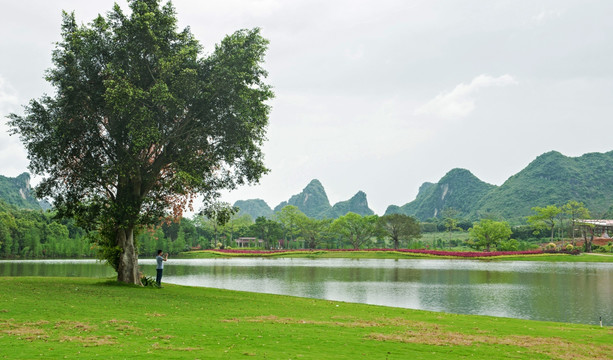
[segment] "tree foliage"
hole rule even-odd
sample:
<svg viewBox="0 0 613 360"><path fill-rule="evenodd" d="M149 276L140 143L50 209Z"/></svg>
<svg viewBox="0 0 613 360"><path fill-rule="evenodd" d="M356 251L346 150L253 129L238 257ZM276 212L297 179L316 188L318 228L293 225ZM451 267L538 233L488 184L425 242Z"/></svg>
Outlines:
<svg viewBox="0 0 613 360"><path fill-rule="evenodd" d="M491 246L495 246L509 238L512 232L508 223L496 221L489 219L482 219L469 230L470 237L475 240L478 247L485 247L487 251L490 251Z"/></svg>
<svg viewBox="0 0 613 360"><path fill-rule="evenodd" d="M87 25L77 25L74 14L63 13L62 37L52 54L53 67L47 72L47 79L55 89L55 95L31 101L22 117L12 113L10 124L13 133L18 133L28 152L32 172L46 177L37 188L38 197L52 197L60 216L75 217L83 227L100 235L97 240L104 258L117 269L119 282L139 283L134 230L146 225L159 223L169 210L179 217L196 193L204 194L206 199L214 199L220 189L230 189L247 182L256 182L266 170L260 148L265 138L269 107L265 102L274 95L263 81L267 74L261 66L268 41L262 38L258 29L238 31L222 40L209 56L203 57L201 46L188 29L178 31L175 11L170 3L163 6L156 0L129 0L131 11L128 16L117 4L106 18L99 16Z"/></svg>
<svg viewBox="0 0 613 360"><path fill-rule="evenodd" d="M305 243L305 247L310 249L314 249L320 245L324 241L330 237L330 227L332 223L333 219L318 219L310 218L305 215L305 216L299 218L298 223L300 231L301 237Z"/></svg>
<svg viewBox="0 0 613 360"><path fill-rule="evenodd" d="M299 224L303 219L308 217L295 206L293 205L286 205L278 212L274 214L275 220L279 222L283 228L285 238L291 241L295 239L300 233L301 229Z"/></svg>
<svg viewBox="0 0 613 360"><path fill-rule="evenodd" d="M40 210L33 210L14 207L0 200L0 258L71 258L91 256L96 252L84 241L84 234L82 229L78 228L72 220L53 220L53 213L44 213Z"/></svg>
<svg viewBox="0 0 613 360"><path fill-rule="evenodd" d="M276 247L275 240L278 240L282 238L283 233L281 225L277 222L273 220L268 219L264 217L258 217L254 223L250 226L250 230L253 235L264 241L265 247L269 249Z"/></svg>
<svg viewBox="0 0 613 360"><path fill-rule="evenodd" d="M420 237L421 232L419 223L415 218L402 214L390 214L379 218L379 222L386 234L393 242L394 249L399 249L402 240L408 240Z"/></svg>
<svg viewBox="0 0 613 360"><path fill-rule="evenodd" d="M557 217L562 213L562 209L554 205L549 205L545 207L533 207L532 210L537 213L529 217L528 217L527 221L534 227L537 232L543 229L549 229L551 236L551 241L553 241L554 235L554 231Z"/></svg>
<svg viewBox="0 0 613 360"><path fill-rule="evenodd" d="M352 245L354 249L358 249L367 241L376 236L381 235L381 230L378 224L378 216L374 215L361 216L354 213L350 212L345 215L335 220L331 225L330 230L348 241Z"/></svg>
<svg viewBox="0 0 613 360"><path fill-rule="evenodd" d="M582 202L578 202L574 200L571 200L562 206L562 211L568 216L571 223L571 232L573 247L575 244L575 227L578 220L583 219L589 219L590 217L589 211Z"/></svg>
<svg viewBox="0 0 613 360"><path fill-rule="evenodd" d="M462 229L458 227L459 219L459 211L453 208L449 207L450 208L445 208L442 212L442 216L444 228L445 228L451 238L451 232L457 230Z"/></svg>

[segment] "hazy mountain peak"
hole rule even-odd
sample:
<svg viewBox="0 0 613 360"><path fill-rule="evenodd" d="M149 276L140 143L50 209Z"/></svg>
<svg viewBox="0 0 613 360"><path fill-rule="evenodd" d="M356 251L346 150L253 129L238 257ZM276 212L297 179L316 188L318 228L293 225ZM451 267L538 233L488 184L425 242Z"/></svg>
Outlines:
<svg viewBox="0 0 613 360"><path fill-rule="evenodd" d="M251 199L247 200L239 200L235 202L233 206L238 207L239 211L238 215L249 214L252 218L254 220L262 216L268 218L272 217L273 211L265 201L261 199Z"/></svg>
<svg viewBox="0 0 613 360"><path fill-rule="evenodd" d="M440 217L440 215L445 208L455 208L462 216L469 216L480 199L496 187L480 180L469 171L461 168L456 168L451 170L446 174L435 184L429 183L424 183L420 188L420 190L415 200L402 206L389 206L385 214L400 213L414 216L421 220L424 220L435 217Z"/></svg>
<svg viewBox="0 0 613 360"><path fill-rule="evenodd" d="M334 205L323 217L336 218L343 216L349 212L352 212L361 215L372 215L375 213L369 207L366 193L360 190L353 197L348 200L339 202Z"/></svg>
<svg viewBox="0 0 613 360"><path fill-rule="evenodd" d="M38 201L35 196L30 184L30 174L25 172L14 178L11 178L0 175L0 198L7 203L18 207L32 209L42 209Z"/></svg>

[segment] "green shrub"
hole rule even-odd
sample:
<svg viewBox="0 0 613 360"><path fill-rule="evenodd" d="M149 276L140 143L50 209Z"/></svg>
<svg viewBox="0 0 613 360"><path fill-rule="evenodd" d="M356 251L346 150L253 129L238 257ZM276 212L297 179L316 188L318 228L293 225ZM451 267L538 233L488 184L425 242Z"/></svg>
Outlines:
<svg viewBox="0 0 613 360"><path fill-rule="evenodd" d="M499 251L519 251L520 244L518 240L512 239L507 240L509 241L502 241L497 247Z"/></svg>

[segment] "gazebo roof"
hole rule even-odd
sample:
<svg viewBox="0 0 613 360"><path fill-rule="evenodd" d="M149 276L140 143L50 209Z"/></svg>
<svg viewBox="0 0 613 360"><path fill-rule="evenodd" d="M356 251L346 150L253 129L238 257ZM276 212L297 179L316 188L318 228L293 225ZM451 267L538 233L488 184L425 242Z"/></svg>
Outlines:
<svg viewBox="0 0 613 360"><path fill-rule="evenodd" d="M599 219L600 220L592 219L588 219L584 220L579 220L578 223L583 224L588 224L598 226L609 227L613 227L613 220Z"/></svg>

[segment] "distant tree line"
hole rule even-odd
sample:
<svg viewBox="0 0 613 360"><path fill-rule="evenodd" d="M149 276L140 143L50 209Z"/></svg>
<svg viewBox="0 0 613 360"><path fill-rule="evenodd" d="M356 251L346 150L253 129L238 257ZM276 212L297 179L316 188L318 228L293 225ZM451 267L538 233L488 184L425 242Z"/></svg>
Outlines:
<svg viewBox="0 0 613 360"><path fill-rule="evenodd" d="M194 249L233 248L244 246L272 249L299 249L426 248L516 251L538 248L540 244L566 239L574 247L576 238L583 237L585 251L593 251L591 241L596 234L586 226L577 232L577 220L589 218L589 212L582 203L571 201L561 206L533 207L534 214L527 219L527 224L510 226L507 222L485 217L475 223L459 217L454 209L444 209L441 217L420 223L413 217L401 214L392 214L383 216L349 213L336 219L316 219L308 217L295 206L287 205L272 218L259 217L254 220L247 214L238 216L234 210L223 214L224 207L177 221L166 221L157 226L139 228L136 234L136 243L141 257L153 256L158 249L174 254ZM0 201L0 258L56 258L95 257L98 251L91 240L97 234L88 234L71 220L57 220L52 212L19 209ZM251 238L247 245L236 241L240 238ZM603 248L594 247L600 251L610 251L611 246Z"/></svg>
<svg viewBox="0 0 613 360"><path fill-rule="evenodd" d="M62 257L67 258L93 256L96 252L85 239L85 234L84 230L76 226L72 220L54 220L52 213L44 213L38 210L19 209L0 201L0 258L57 258Z"/></svg>

